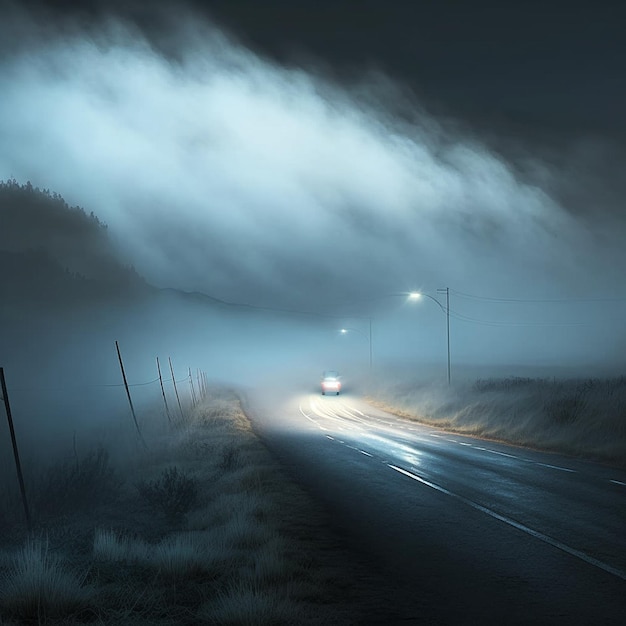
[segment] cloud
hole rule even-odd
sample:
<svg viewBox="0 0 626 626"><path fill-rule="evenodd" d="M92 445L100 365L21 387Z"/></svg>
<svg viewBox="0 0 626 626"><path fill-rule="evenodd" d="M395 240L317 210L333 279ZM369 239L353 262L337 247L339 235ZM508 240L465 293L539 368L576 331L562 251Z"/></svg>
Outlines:
<svg viewBox="0 0 626 626"><path fill-rule="evenodd" d="M555 190L558 176L545 163L533 163L534 176L526 176L477 138L442 124L415 106L412 120L396 116L392 100L397 93L388 81L367 75L345 87L310 68L281 67L243 47L211 24L185 15L170 19L171 28L163 45L129 22L110 20L84 31L71 27L50 30L36 42L41 26L25 19L15 21L22 33L5 52L0 69L0 178L14 177L57 192L105 221L125 260L156 285L203 291L224 299L266 306L331 311L357 299L417 288L431 290L447 284L468 293L526 297L564 296L598 293L621 280L625 257L612 217L595 233L591 222L561 203Z"/></svg>

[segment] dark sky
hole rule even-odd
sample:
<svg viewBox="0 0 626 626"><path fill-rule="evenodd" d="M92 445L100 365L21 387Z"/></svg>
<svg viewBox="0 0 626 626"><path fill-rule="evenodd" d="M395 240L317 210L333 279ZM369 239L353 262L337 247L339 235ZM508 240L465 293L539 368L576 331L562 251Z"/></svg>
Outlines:
<svg viewBox="0 0 626 626"><path fill-rule="evenodd" d="M446 1L398 2L341 0L337 2L267 2L271 9L258 11L256 2L207 2L214 14L235 30L244 33L252 43L282 58L309 51L336 66L375 67L410 84L422 97L439 99L453 110L471 115L473 119L507 118L517 122L579 130L609 129L613 124L623 129L626 109L626 79L623 69L626 62L625 11L619 2L548 2Z"/></svg>
<svg viewBox="0 0 626 626"><path fill-rule="evenodd" d="M481 126L511 127L511 132L582 134L586 133L623 134L626 130L626 38L624 34L626 10L619 0L563 2L546 1L448 0L395 1L379 0L191 0L187 3L227 28L249 46L285 63L321 64L340 78L362 73L364 69L376 69L406 85L433 108L468 119ZM172 5L166 2L141 3L89 0L78 3L66 1L41 2L28 0L19 4L46 7L52 12L88 16L115 12L131 16L148 30L160 23L156 7Z"/></svg>

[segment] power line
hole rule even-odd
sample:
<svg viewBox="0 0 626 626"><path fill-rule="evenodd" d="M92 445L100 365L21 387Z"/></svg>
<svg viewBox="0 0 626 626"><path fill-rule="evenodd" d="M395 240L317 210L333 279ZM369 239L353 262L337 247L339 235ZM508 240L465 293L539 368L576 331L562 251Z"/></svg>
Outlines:
<svg viewBox="0 0 626 626"><path fill-rule="evenodd" d="M591 322L525 322L509 321L483 320L475 318L450 310L450 316L458 320L471 323L488 326L518 326L522 327L559 326L582 326L589 325Z"/></svg>
<svg viewBox="0 0 626 626"><path fill-rule="evenodd" d="M561 298L508 298L481 296L466 293L451 289L449 290L457 296L464 298L482 301L509 303L561 303L584 302L626 302L626 297L583 297Z"/></svg>

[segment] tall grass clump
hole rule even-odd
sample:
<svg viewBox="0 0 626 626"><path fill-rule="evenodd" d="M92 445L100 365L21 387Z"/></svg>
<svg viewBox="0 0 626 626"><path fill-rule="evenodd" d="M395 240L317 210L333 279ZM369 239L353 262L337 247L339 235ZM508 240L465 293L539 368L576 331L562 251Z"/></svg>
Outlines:
<svg viewBox="0 0 626 626"><path fill-rule="evenodd" d="M167 538L154 547L150 560L150 564L163 574L173 578L183 577L210 571L212 567L211 555L199 535L188 532L183 532Z"/></svg>
<svg viewBox="0 0 626 626"><path fill-rule="evenodd" d="M190 532L180 532L164 538L158 544L149 544L139 538L121 535L111 530L97 529L94 535L93 554L96 561L133 564L154 569L160 573L171 578L179 578L205 572L216 570L216 563L227 561L228 555L223 546L208 533Z"/></svg>
<svg viewBox="0 0 626 626"><path fill-rule="evenodd" d="M263 626L286 625L303 623L305 619L302 606L293 601L284 590L273 588L260 587L252 583L238 582L231 585L219 594L217 598L201 607L197 615L202 619L206 619L211 623L239 626L244 624L248 626Z"/></svg>
<svg viewBox="0 0 626 626"><path fill-rule="evenodd" d="M47 618L69 617L88 607L93 594L92 590L84 586L85 577L74 574L61 559L51 554L47 542L28 540L15 559L13 565L0 579L0 603L16 617L25 620L31 620L37 623L45 623Z"/></svg>
<svg viewBox="0 0 626 626"><path fill-rule="evenodd" d="M124 562L132 562L146 560L149 558L150 550L150 546L140 539L137 539L127 535L120 535L112 530L97 528L94 533L93 554L95 559L101 561Z"/></svg>

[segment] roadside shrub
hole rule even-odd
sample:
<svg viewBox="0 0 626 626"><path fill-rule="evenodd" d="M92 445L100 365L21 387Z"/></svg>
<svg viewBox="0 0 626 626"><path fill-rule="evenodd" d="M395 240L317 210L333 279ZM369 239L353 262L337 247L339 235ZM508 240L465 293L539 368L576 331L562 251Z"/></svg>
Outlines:
<svg viewBox="0 0 626 626"><path fill-rule="evenodd" d="M163 513L172 522L177 521L198 504L198 489L197 480L188 476L183 472L179 471L177 467L173 466L164 470L158 479L151 481L142 481L136 486L140 496L150 507Z"/></svg>
<svg viewBox="0 0 626 626"><path fill-rule="evenodd" d="M223 470L228 471L235 469L240 465L239 450L232 443L223 448L219 468Z"/></svg>
<svg viewBox="0 0 626 626"><path fill-rule="evenodd" d="M50 468L38 485L35 498L35 509L42 514L53 515L83 509L96 503L110 502L116 498L122 482L116 475L109 461L109 453L100 446L90 452L82 459L77 459L73 462L64 462Z"/></svg>
<svg viewBox="0 0 626 626"><path fill-rule="evenodd" d="M40 541L28 541L18 555L12 568L0 578L0 603L19 618L45 624L47 618L60 617L67 617L87 607L93 591L83 586L84 578L73 574L60 559L49 553L48 544Z"/></svg>

